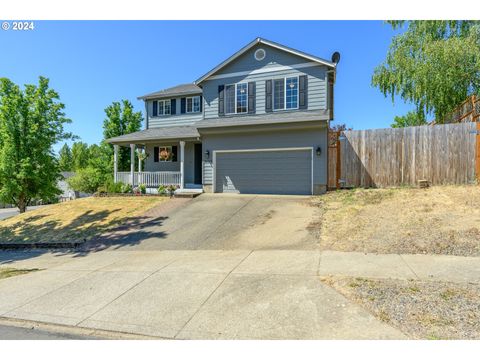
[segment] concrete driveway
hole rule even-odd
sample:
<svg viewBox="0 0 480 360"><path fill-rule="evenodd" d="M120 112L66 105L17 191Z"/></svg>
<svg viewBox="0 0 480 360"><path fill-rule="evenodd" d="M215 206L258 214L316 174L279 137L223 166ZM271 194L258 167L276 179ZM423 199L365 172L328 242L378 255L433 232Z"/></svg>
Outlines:
<svg viewBox="0 0 480 360"><path fill-rule="evenodd" d="M404 334L377 319L361 307L351 302L321 281L320 275L321 255L315 235L308 231L308 224L315 219L316 208L310 206L308 197L252 196L203 196L171 209L159 212L157 217L137 228L109 234L92 247L97 250L106 243L106 250L76 252L0 252L0 267L39 268L44 270L0 280L0 317L48 323L84 329L93 337L92 330L117 332L172 339L404 339Z"/></svg>
<svg viewBox="0 0 480 360"><path fill-rule="evenodd" d="M310 205L310 198L301 196L285 196L218 194L205 194L161 215L155 219L137 229L130 229L106 235L99 241L117 249L130 250L243 250L278 249L313 250L318 249L318 242L315 236L307 229L318 209ZM90 246L97 247L98 243Z"/></svg>

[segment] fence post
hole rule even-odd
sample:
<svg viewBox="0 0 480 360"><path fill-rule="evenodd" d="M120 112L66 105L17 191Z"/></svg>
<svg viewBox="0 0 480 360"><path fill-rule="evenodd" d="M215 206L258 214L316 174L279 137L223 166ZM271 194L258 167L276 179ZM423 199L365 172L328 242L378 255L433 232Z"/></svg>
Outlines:
<svg viewBox="0 0 480 360"><path fill-rule="evenodd" d="M340 140L340 136L342 136L342 132L340 131L337 132L336 152L337 159L336 164L336 185L337 189L340 189L341 169L341 157Z"/></svg>
<svg viewBox="0 0 480 360"><path fill-rule="evenodd" d="M477 182L480 183L480 122L476 122L476 167L475 167Z"/></svg>

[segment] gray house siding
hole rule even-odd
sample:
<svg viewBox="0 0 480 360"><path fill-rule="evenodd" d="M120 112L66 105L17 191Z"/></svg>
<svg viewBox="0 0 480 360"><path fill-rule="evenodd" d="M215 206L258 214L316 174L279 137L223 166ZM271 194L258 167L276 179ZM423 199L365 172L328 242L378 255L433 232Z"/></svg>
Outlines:
<svg viewBox="0 0 480 360"><path fill-rule="evenodd" d="M215 74L213 79L209 79L202 83L204 98L204 108L205 118L213 118L218 117L218 86L232 83L256 81L256 114L261 114L265 113L265 80L283 77L306 75L308 76L308 110L323 110L327 109L327 67L320 65L309 65L311 62L304 58L261 44L254 47ZM262 48L266 50L266 58L260 61L255 60L254 53L258 48ZM248 74L236 75L230 77L214 78L219 75L222 76L239 72L248 72ZM287 65L288 69L282 69L274 72L273 69ZM296 66L301 63L301 68L293 68L290 66ZM259 73L256 71L269 71Z"/></svg>
<svg viewBox="0 0 480 360"><path fill-rule="evenodd" d="M259 132L254 132L230 134L214 134L210 135L204 134L202 140L204 152L203 159L203 185L213 185L213 151L218 150L233 150L262 149L306 147L313 147L314 153L318 145L321 149L321 155L317 156L315 152L313 159L313 185L315 193L319 192L318 189L324 189L327 182L327 131L326 127L321 127L298 130L290 130ZM204 155L207 149L210 154L208 158Z"/></svg>
<svg viewBox="0 0 480 360"><path fill-rule="evenodd" d="M264 73L209 80L205 81L203 85L204 107L205 118L214 118L218 117L218 86L234 83L256 81L256 114L265 114L265 81L271 79L295 76L308 75L308 110L325 110L327 107L327 68L322 66L313 66L299 69L293 69Z"/></svg>
<svg viewBox="0 0 480 360"><path fill-rule="evenodd" d="M148 119L147 124L148 124L147 128L151 128L169 126L175 126L190 125L195 123L195 122L203 119L203 114L202 112L186 114L181 114L181 97L176 98L176 114L172 115L157 116L155 117L152 116L153 112L153 100L147 101L147 113Z"/></svg>
<svg viewBox="0 0 480 360"><path fill-rule="evenodd" d="M250 71L260 69L266 69L281 66L291 66L296 64L309 62L310 60L304 58L264 44L258 44L224 67L215 74L216 75L233 73L234 72ZM254 57L254 52L260 48L264 49L266 51L266 55L263 60L257 61Z"/></svg>
<svg viewBox="0 0 480 360"><path fill-rule="evenodd" d="M179 142L160 142L157 144L147 144L146 147L147 158L144 163L144 171L180 171L180 146ZM194 142L186 142L185 145L184 168L185 174L185 183L194 183ZM178 158L176 162L154 162L154 147L159 146L173 146L173 145L177 146L178 152Z"/></svg>

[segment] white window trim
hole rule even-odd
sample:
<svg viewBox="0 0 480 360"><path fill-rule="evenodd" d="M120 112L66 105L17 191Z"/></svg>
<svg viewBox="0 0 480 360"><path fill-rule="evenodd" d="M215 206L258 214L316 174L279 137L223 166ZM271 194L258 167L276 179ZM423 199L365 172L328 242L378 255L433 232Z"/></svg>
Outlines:
<svg viewBox="0 0 480 360"><path fill-rule="evenodd" d="M224 105L225 109L224 108L225 115L243 114L247 114L248 112L248 82L240 82L242 83L227 84L225 85L225 89L229 86L234 86L235 90L234 92L235 94L234 108L234 112L228 113L226 110L227 110L226 91L225 94ZM246 88L247 108L245 112L237 112L237 86L245 83L246 87Z"/></svg>
<svg viewBox="0 0 480 360"><path fill-rule="evenodd" d="M157 104L157 117L162 116L168 115L167 116L171 115L171 99L166 99L168 100L156 100ZM169 102L170 104L170 111L169 113L165 113L165 103L166 103ZM162 108L163 112L161 114L160 111L160 102L164 103L163 104Z"/></svg>
<svg viewBox="0 0 480 360"><path fill-rule="evenodd" d="M185 104L185 113L189 113L187 114L194 113L200 113L201 111L201 100L199 95L196 96L186 97ZM193 111L194 107L194 98L198 98L199 100L200 106L198 111ZM187 105L188 99L192 99L192 111L188 111L188 107Z"/></svg>
<svg viewBox="0 0 480 360"><path fill-rule="evenodd" d="M299 77L298 75L296 76L291 76L272 79L272 107L273 111L298 110L299 108ZM287 93L286 88L287 90L287 84L286 86L287 79L291 79L292 78L296 78L297 80L297 107L287 108ZM281 79L283 78L284 82L284 106L283 108L275 109L275 80L279 80Z"/></svg>
<svg viewBox="0 0 480 360"><path fill-rule="evenodd" d="M173 146L171 145L159 145L158 148L159 154L158 152L158 157L159 163L162 162L172 162L172 160L162 160L160 156L161 148L169 148L170 150L170 152L173 156Z"/></svg>

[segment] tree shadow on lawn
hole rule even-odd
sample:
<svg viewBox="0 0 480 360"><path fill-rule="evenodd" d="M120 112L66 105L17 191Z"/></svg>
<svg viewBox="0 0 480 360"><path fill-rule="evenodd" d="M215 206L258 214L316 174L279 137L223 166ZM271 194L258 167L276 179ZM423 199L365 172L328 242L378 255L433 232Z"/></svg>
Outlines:
<svg viewBox="0 0 480 360"><path fill-rule="evenodd" d="M0 227L0 243L9 244L29 244L33 243L50 244L61 244L65 243L76 244L75 248L70 247L45 249L22 249L0 250L0 266L17 261L37 257L47 253L53 253L57 256L85 257L90 253L110 248L117 249L134 246L147 239L156 238L163 238L167 235L157 228L169 217L161 217L153 218L141 215L121 221L117 219L105 220L120 209L112 209L95 212L88 210L66 225L62 225L59 220L51 220L40 223L34 223L43 219L47 215L34 215L12 225Z"/></svg>

